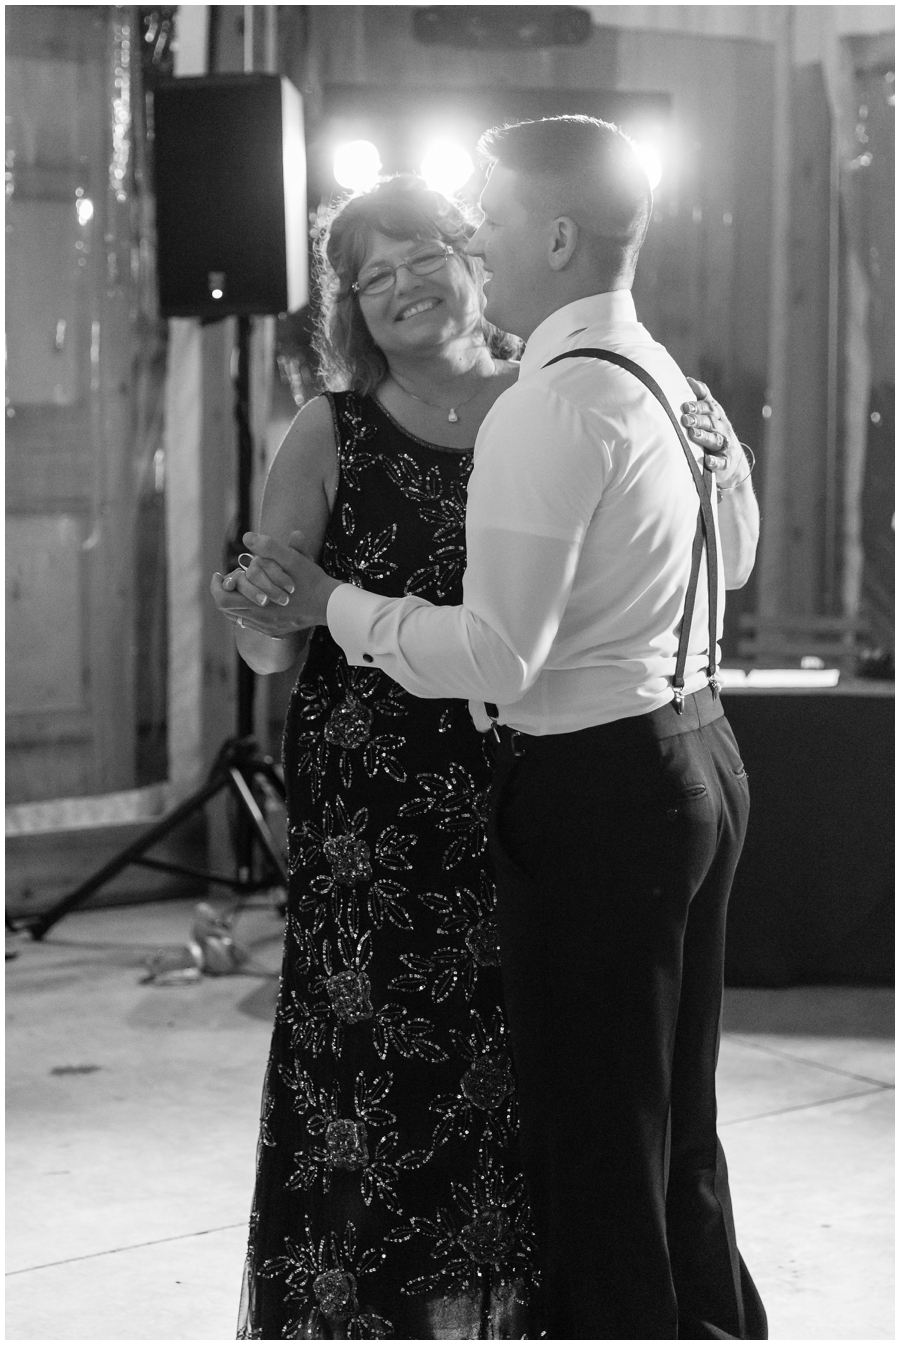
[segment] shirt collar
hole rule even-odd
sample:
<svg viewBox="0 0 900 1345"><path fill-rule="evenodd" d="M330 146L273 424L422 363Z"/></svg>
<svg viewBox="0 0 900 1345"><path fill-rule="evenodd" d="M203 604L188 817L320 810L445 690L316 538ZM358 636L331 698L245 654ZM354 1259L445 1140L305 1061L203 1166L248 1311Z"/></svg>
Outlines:
<svg viewBox="0 0 900 1345"><path fill-rule="evenodd" d="M606 328L621 322L636 323L637 317L631 291L620 289L579 299L557 310L544 319L532 333L521 358L520 374L534 373L554 355L579 344L578 339L587 329L591 329L591 339L595 340L597 328Z"/></svg>

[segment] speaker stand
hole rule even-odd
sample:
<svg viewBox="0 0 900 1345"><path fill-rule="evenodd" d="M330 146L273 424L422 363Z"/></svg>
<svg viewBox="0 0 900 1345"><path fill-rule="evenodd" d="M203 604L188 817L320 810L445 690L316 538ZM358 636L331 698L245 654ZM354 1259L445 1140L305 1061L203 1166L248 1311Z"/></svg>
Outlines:
<svg viewBox="0 0 900 1345"><path fill-rule="evenodd" d="M18 930L25 930L38 942L62 917L85 902L91 895L131 864L228 887L242 896L276 885L287 888L288 876L285 861L256 796L272 789L282 804L285 800L284 786L270 757L261 755L252 733L255 675L239 656L237 662L237 734L223 742L206 782L141 837L118 854L43 915L6 923ZM234 837L235 871L229 876L148 857L145 852L225 790L238 804ZM232 569L243 546L243 533L249 529L253 459L250 414L250 317L238 316L237 367L234 382L234 412L237 430L237 504L235 534L229 542L228 568ZM254 877L254 846L261 850L262 864L258 877Z"/></svg>
<svg viewBox="0 0 900 1345"><path fill-rule="evenodd" d="M282 855L255 795L265 783L284 801L284 788L271 759L260 755L255 740L251 737L243 739L231 738L224 743L205 783L141 837L122 851L42 916L14 923L15 929L26 930L39 942L55 924L128 866L134 864L155 870L222 885L243 896L275 885L287 887L288 875ZM204 808L208 802L223 791L229 791L239 807L238 816L250 833L251 848L254 837L263 851L264 861L259 877L253 878L251 866L242 864L238 854L234 875L226 875L148 857L145 852L164 838L180 824Z"/></svg>

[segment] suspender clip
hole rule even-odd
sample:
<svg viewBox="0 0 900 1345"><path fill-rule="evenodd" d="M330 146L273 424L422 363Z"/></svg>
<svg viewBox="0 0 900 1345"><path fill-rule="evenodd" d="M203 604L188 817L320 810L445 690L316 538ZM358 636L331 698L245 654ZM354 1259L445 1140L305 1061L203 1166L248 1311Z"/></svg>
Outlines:
<svg viewBox="0 0 900 1345"><path fill-rule="evenodd" d="M709 685L714 699L718 699L721 687L721 682L714 672L709 678Z"/></svg>
<svg viewBox="0 0 900 1345"><path fill-rule="evenodd" d="M684 694L681 688L676 687L673 691L674 699L674 709L679 715L683 713L684 707Z"/></svg>

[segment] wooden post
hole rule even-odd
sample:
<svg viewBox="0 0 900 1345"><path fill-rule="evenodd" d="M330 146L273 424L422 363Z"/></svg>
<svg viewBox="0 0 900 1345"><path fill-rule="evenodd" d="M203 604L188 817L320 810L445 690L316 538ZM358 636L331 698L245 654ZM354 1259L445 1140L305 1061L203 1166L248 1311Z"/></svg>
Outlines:
<svg viewBox="0 0 900 1345"><path fill-rule="evenodd" d="M758 558L758 616L760 626L787 613L787 505L789 472L788 451L788 376L791 321L790 236L791 181L793 8L786 6L777 13L778 35L775 44L772 251L770 278L769 375L767 393L768 418L764 437L764 481L762 497L763 529Z"/></svg>

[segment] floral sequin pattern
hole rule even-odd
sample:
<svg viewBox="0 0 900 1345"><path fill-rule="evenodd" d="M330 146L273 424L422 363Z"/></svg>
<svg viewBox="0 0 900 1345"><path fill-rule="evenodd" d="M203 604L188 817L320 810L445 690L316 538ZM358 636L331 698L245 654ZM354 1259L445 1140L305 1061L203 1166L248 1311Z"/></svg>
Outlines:
<svg viewBox="0 0 900 1345"><path fill-rule="evenodd" d="M401 954L401 961L407 970L392 981L392 987L402 992L428 995L435 1003L440 1003L456 992L461 992L467 1001L471 1000L480 969L500 967L499 939L495 917L496 892L492 883L483 872L476 890L457 885L451 889L419 893L419 900L440 917L437 932L441 939L440 946L426 954Z"/></svg>
<svg viewBox="0 0 900 1345"><path fill-rule="evenodd" d="M406 929L411 923L406 885L393 876L412 870L411 856L416 842L415 834L391 824L372 832L368 809L362 808L351 814L343 799L337 795L334 805L325 804L322 812L323 826L320 831L311 821L289 829L289 870L292 875L303 869L311 875L301 903L303 911L313 909L313 927L316 931L322 927L326 917L324 902L330 902L339 922L355 935L359 931L360 903L365 903L373 923L379 927L387 920Z"/></svg>
<svg viewBox="0 0 900 1345"><path fill-rule="evenodd" d="M384 1105L392 1084L391 1076L367 1078L360 1072L353 1088L352 1115L343 1114L341 1101L336 1090L316 1089L310 1075L302 1071L291 1082L295 1096L295 1108L306 1117L308 1134L320 1140L303 1148L296 1154L294 1170L288 1183L288 1189L308 1189L318 1178L327 1192L336 1171L358 1174L363 1202L369 1206L377 1195L391 1212L400 1213L397 1184L401 1171L420 1168L427 1159L427 1152L403 1151L395 1113Z"/></svg>
<svg viewBox="0 0 900 1345"><path fill-rule="evenodd" d="M336 961L328 941L323 942L319 963L323 974L310 980L306 995L292 989L282 994L275 1019L290 1033L291 1047L317 1057L328 1048L336 1058L342 1056L347 1042L347 1030L359 1024L366 1024L365 1029L357 1029L354 1045L363 1031L379 1061L386 1061L393 1053L404 1059L436 1063L448 1059L448 1051L436 1041L431 1019L410 1012L404 1005L379 997L373 1002L373 989L367 970L372 957L371 931L367 931L355 942L341 932L338 937L338 955L344 970L332 972Z"/></svg>
<svg viewBox="0 0 900 1345"><path fill-rule="evenodd" d="M289 891L283 965L263 1107L240 1336L245 1339L530 1336L529 1293L536 1279L528 1206L518 1157L515 1073L504 1014L493 878L488 865L486 831L490 765L483 736L475 731L465 701L415 698L376 668L351 667L325 627L317 629L289 703L283 750L288 803ZM442 450L403 435L370 399L330 393L338 440L339 484L322 554L326 570L342 580L389 595L413 594L433 603L459 603L465 562L464 519L471 454Z"/></svg>
<svg viewBox="0 0 900 1345"><path fill-rule="evenodd" d="M335 762L342 787L346 790L354 789L360 771L371 780L382 772L401 785L406 782L406 772L402 763L403 736L396 731L397 724L407 713L410 698L402 688L375 672L348 667L343 661L337 673L337 697L321 677L314 686L303 689L302 681L294 693L299 702L298 719L300 723L301 767L309 776L312 793L317 800L330 762Z"/></svg>
<svg viewBox="0 0 900 1345"><path fill-rule="evenodd" d="M387 1339L394 1335L392 1322L371 1312L362 1312L359 1301L360 1286L365 1284L367 1275L385 1259L384 1251L372 1248L357 1253L357 1234L354 1224L348 1224L340 1240L334 1234L315 1243L308 1218L301 1238L285 1237L282 1253L268 1259L260 1266L259 1275L264 1279L280 1281L287 1303L294 1306L282 1338L316 1338L334 1333L352 1339ZM238 1338L261 1339L266 1337L248 1333Z"/></svg>
<svg viewBox="0 0 900 1345"><path fill-rule="evenodd" d="M404 1291L411 1295L431 1292L440 1285L459 1290L477 1290L486 1277L503 1285L516 1282L523 1275L527 1276L535 1254L533 1240L527 1223L519 1223L517 1218L522 1202L521 1177L508 1179L485 1158L469 1182L453 1182L451 1190L452 1200L430 1217L415 1217L392 1236L395 1241L408 1242L423 1239L429 1244L435 1270L409 1282Z"/></svg>
<svg viewBox="0 0 900 1345"><path fill-rule="evenodd" d="M342 510L344 526L345 546L341 551L334 546L327 557L336 578L340 578L359 587L373 589L389 580L397 565L389 558L392 546L396 539L396 524L390 525L374 533L357 530L353 507L346 503Z"/></svg>
<svg viewBox="0 0 900 1345"><path fill-rule="evenodd" d="M325 978L325 987L330 1005L336 1017L342 1021L352 1024L374 1017L374 1011L370 997L371 989L369 980L364 972L347 970Z"/></svg>
<svg viewBox="0 0 900 1345"><path fill-rule="evenodd" d="M374 717L373 711L356 697L348 696L333 709L324 728L324 736L327 742L346 750L352 750L366 744L370 739Z"/></svg>
<svg viewBox="0 0 900 1345"><path fill-rule="evenodd" d="M439 1117L431 1142L434 1149L454 1136L463 1139L475 1136L480 1154L484 1156L494 1142L510 1144L517 1130L514 1075L505 1022L500 1014L495 1013L493 1020L486 1024L476 1011L470 1015L468 1033L458 1028L451 1031L455 1048L455 1059L460 1062L458 1085L452 1092L437 1094L431 1103L431 1110Z"/></svg>
<svg viewBox="0 0 900 1345"><path fill-rule="evenodd" d="M405 494L419 505L421 517L433 528L434 547L428 561L412 573L406 581L403 591L412 595L427 596L434 601L446 601L461 582L465 566L464 532L466 499L463 476L448 490L442 488L440 472L434 467L425 471L408 455L401 455L386 466L387 472ZM467 465L466 479L470 469Z"/></svg>
<svg viewBox="0 0 900 1345"><path fill-rule="evenodd" d="M486 830L489 790L487 786L480 787L471 773L458 763L451 763L446 774L423 772L417 775L415 793L401 808L400 817L413 818L429 814L433 817L439 830L447 836L447 842L442 858L443 867L449 871L466 858L477 858L483 854L487 846Z"/></svg>

